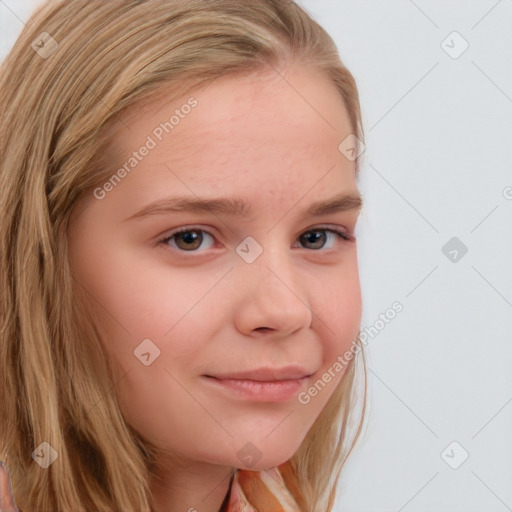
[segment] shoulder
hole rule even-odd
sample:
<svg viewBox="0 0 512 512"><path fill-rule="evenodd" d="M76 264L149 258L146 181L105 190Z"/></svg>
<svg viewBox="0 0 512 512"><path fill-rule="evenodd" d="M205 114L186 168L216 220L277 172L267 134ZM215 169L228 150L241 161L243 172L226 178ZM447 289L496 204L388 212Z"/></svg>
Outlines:
<svg viewBox="0 0 512 512"><path fill-rule="evenodd" d="M2 461L0 461L0 512L20 512L15 502L11 479L9 470L6 464Z"/></svg>

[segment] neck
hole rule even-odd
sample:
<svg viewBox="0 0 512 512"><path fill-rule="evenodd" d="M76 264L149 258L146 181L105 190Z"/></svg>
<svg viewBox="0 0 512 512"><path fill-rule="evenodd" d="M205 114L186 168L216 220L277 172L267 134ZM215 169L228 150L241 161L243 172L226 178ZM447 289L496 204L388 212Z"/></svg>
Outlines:
<svg viewBox="0 0 512 512"><path fill-rule="evenodd" d="M173 460L172 464L160 465L153 469L150 484L152 512L167 512L172 511L195 512L221 512L229 491L232 478L235 468L205 463L177 462Z"/></svg>

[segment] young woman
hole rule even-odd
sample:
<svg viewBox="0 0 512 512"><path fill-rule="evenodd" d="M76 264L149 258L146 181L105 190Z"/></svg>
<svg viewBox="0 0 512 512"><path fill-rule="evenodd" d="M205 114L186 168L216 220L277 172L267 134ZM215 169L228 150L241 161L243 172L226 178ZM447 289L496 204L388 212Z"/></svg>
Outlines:
<svg viewBox="0 0 512 512"><path fill-rule="evenodd" d="M331 511L340 471L360 433L364 415L366 372L362 412L355 423L358 352L363 356L360 338L361 300L354 231L362 202L356 183L363 138L357 88L328 34L300 7L290 0L54 0L44 5L32 16L0 70L1 137L0 302L0 403L1 509L26 512Z"/></svg>

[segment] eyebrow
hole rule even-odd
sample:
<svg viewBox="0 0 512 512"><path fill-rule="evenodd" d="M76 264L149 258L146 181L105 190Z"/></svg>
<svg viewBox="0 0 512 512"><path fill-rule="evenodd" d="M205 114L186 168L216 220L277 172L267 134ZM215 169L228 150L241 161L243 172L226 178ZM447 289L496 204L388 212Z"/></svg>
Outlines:
<svg viewBox="0 0 512 512"><path fill-rule="evenodd" d="M147 217L161 215L178 212L208 212L216 214L221 214L233 216L247 216L251 211L249 204L241 199L215 198L195 198L184 196L173 196L164 198L148 204L139 211L124 220L140 220ZM363 203L361 195L357 194L342 194L333 197L326 200L318 201L310 205L302 214L306 217L315 217L340 212L358 212L361 208Z"/></svg>

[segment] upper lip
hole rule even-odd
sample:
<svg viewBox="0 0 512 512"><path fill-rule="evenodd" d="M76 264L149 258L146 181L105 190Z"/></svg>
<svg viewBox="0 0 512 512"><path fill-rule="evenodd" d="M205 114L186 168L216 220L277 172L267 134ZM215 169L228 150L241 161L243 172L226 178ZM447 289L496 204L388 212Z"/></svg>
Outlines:
<svg viewBox="0 0 512 512"><path fill-rule="evenodd" d="M274 368L268 367L262 367L246 371L212 375L206 375L208 376L223 380L227 379L238 380L250 380L266 382L272 381L291 380L298 380L309 376L314 372L310 372L299 366L289 366L285 367Z"/></svg>

